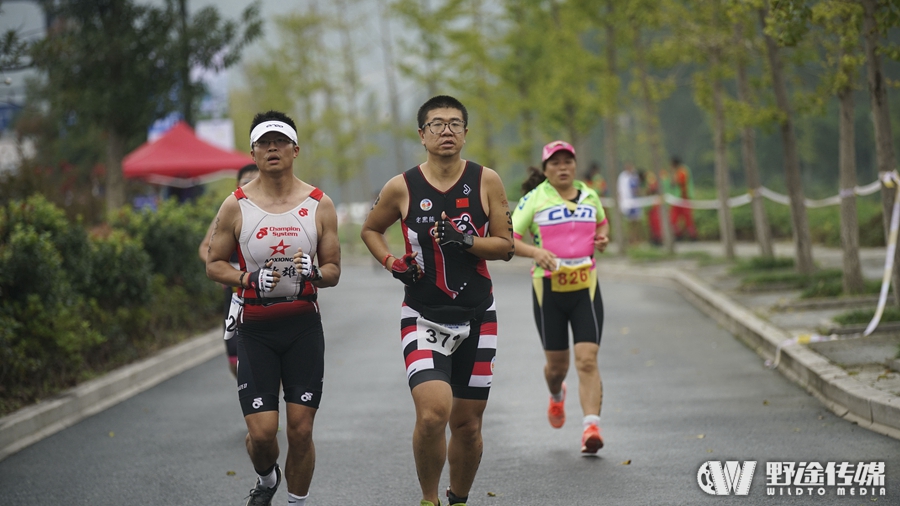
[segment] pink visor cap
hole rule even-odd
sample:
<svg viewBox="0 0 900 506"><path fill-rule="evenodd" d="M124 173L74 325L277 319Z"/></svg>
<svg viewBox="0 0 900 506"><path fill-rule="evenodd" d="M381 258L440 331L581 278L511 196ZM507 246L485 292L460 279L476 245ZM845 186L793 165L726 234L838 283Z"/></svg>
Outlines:
<svg viewBox="0 0 900 506"><path fill-rule="evenodd" d="M548 144L543 147L542 154L542 162L546 162L552 155L559 151L570 151L574 158L575 154L574 146L564 141L558 140Z"/></svg>

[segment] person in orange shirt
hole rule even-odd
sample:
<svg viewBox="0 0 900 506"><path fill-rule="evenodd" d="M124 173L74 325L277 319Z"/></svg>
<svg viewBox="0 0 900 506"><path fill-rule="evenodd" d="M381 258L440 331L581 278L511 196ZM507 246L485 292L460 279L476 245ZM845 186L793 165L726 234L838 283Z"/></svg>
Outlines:
<svg viewBox="0 0 900 506"><path fill-rule="evenodd" d="M679 157L676 156L671 158L671 165L673 171L671 183L671 193L680 198L685 199L693 199L693 183L689 168L683 164ZM682 239L697 240L697 234L692 215L692 209L687 207L672 205L670 220L672 225L672 229L676 239Z"/></svg>
<svg viewBox="0 0 900 506"><path fill-rule="evenodd" d="M662 245L662 228L660 203L656 203L649 208L647 214L650 236L650 242L655 245ZM645 195L649 196L654 195L658 195L660 191L659 179L654 172L640 170L641 179L645 189Z"/></svg>

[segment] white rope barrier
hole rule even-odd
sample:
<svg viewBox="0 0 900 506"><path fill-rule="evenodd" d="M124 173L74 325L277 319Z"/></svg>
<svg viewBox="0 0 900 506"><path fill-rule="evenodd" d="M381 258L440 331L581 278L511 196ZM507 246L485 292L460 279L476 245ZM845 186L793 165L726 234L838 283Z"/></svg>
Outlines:
<svg viewBox="0 0 900 506"><path fill-rule="evenodd" d="M875 330L879 324L885 308L894 265L894 260L900 227L900 175L896 172L889 172L882 176L885 188L895 188L895 196L892 210L883 276L879 298L875 314L863 332L840 337L835 334L824 336L817 334L802 334L783 341L777 346L774 360L766 360L765 365L771 369L776 368L780 362L781 352L784 347L800 344L804 344L842 339L850 339L869 336ZM881 187L882 179L862 188L866 191L870 191L871 187L875 186L876 190ZM860 187L856 187L855 192L859 193Z"/></svg>
<svg viewBox="0 0 900 506"><path fill-rule="evenodd" d="M877 180L864 186L857 186L851 189L842 189L838 195L818 200L804 199L805 206L809 208L819 208L840 204L842 198L854 196L866 196L878 192L881 187L881 180ZM721 208L719 200L705 200L683 199L670 194L666 194L662 197L668 205L701 210L712 210ZM661 203L661 198L658 194L622 200L622 208L643 208L657 205ZM756 191L764 197L774 202L784 205L790 205L790 197L773 191L761 185ZM749 204L752 200L754 191L750 189L748 192L728 199L727 203L728 207L733 208ZM609 208L616 203L613 198L601 198L602 205Z"/></svg>

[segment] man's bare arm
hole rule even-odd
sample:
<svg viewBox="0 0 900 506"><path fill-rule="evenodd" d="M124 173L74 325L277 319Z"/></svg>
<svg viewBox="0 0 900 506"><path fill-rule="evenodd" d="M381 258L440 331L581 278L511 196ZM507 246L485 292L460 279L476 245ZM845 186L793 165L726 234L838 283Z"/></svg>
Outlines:
<svg viewBox="0 0 900 506"><path fill-rule="evenodd" d="M389 227L402 218L402 212L403 206L408 204L408 198L402 174L393 178L387 182L376 199L362 227L360 236L372 255L383 265L386 257L391 254L387 241L384 234Z"/></svg>
<svg viewBox="0 0 900 506"><path fill-rule="evenodd" d="M241 276L242 272L232 266L229 259L237 246L236 238L240 232L238 225L240 221L240 207L238 201L233 195L229 195L225 200L212 224L208 250L206 268L207 276L214 281L230 286L241 286Z"/></svg>
<svg viewBox="0 0 900 506"><path fill-rule="evenodd" d="M505 189L499 176L495 171L485 168L482 175L482 187L481 192L484 209L488 216L488 236L475 238L473 245L468 251L477 256L489 260L501 260L508 261L514 256L515 250L511 215Z"/></svg>
<svg viewBox="0 0 900 506"><path fill-rule="evenodd" d="M198 249L198 254L200 258L205 264L207 261L208 254L210 241L213 231L215 223L215 217L211 222L209 226L205 236L200 245Z"/></svg>
<svg viewBox="0 0 900 506"><path fill-rule="evenodd" d="M323 279L312 282L315 286L322 288L336 286L339 282L341 271L341 251L338 233L337 216L334 204L330 197L324 196L318 207L316 215L318 239L316 253L319 271Z"/></svg>

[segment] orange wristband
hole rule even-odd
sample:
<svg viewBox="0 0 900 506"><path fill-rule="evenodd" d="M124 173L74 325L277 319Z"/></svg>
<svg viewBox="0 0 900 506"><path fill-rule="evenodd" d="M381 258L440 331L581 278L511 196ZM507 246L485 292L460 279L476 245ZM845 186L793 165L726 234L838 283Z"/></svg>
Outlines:
<svg viewBox="0 0 900 506"><path fill-rule="evenodd" d="M394 255L388 253L381 262L383 266L386 270L389 270L386 264L387 260Z"/></svg>

